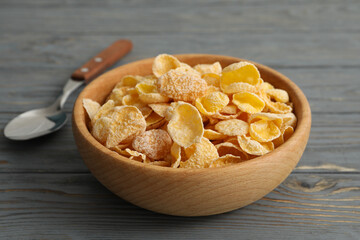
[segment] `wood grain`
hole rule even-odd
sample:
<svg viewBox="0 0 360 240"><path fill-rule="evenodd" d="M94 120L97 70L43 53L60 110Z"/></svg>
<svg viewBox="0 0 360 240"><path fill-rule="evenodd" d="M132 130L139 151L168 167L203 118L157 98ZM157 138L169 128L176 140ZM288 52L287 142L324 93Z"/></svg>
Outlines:
<svg viewBox="0 0 360 240"><path fill-rule="evenodd" d="M360 35L356 33L332 32L327 33L319 32L315 34L307 34L296 32L274 32L264 33L257 28L251 33L245 33L235 30L225 34L204 33L198 32L184 34L181 30L170 34L149 32L127 33L122 29L112 33L85 33L78 35L71 32L67 34L63 33L59 34L55 32L33 34L24 29L19 33L1 33L0 43L5 46L2 50L3 55L0 59L1 66L5 68L24 68L28 67L43 69L65 67L75 69L83 64L84 60L92 57L100 49L104 48L118 38L130 38L134 44L133 52L125 58L127 62L152 57L165 52L173 54L190 53L204 53L234 56L252 60L275 68L279 67L304 68L310 69L359 68L358 54L360 47ZM125 61L118 64L124 64Z"/></svg>
<svg viewBox="0 0 360 240"><path fill-rule="evenodd" d="M34 4L8 3L8 7L0 9L0 29L7 32L18 33L31 29L35 33L54 32L58 34L71 33L79 33L116 34L120 31L124 33L136 33L140 32L151 33L172 33L176 32L191 33L207 32L214 33L226 33L231 32L254 33L258 31L270 33L275 31L280 32L288 31L293 32L345 31L352 32L358 31L360 18L358 12L360 5L358 1L328 2L325 7L321 2L315 3L310 1L300 2L291 1L287 3L279 1L274 4L262 0L255 3L248 1L243 3L236 1L212 1L210 4L202 0L194 5L193 1L178 2L156 1L147 1L143 0L134 2L122 1L110 1L100 6L93 0L89 5L86 0L81 2L71 1L67 4L64 2L55 4L50 1L43 1L43 3ZM13 20L15 24L6 24L2 19ZM341 21L334 17L334 15L341 16ZM47 11L51 6L51 15ZM44 25L42 19L48 19ZM350 8L346 3L351 3Z"/></svg>
<svg viewBox="0 0 360 240"><path fill-rule="evenodd" d="M99 184L91 174L56 174L56 178L51 174L0 174L0 217L1 235L4 239L13 237L19 226L24 230L17 236L21 239L35 238L41 236L45 239L97 239L100 235L102 239L139 239L143 237L162 239L186 239L193 238L228 239L240 237L261 239L265 236L269 239L288 239L289 234L295 238L330 239L356 239L360 233L360 178L358 174L330 174L314 175L293 174L280 186L264 198L242 209L228 213L210 217L187 218L166 216L146 211L128 203L112 194Z"/></svg>
<svg viewBox="0 0 360 240"><path fill-rule="evenodd" d="M250 59L268 65L285 74L298 84L308 97L313 111L313 127L308 146L295 173L289 179L295 178L290 187L283 185L263 199L241 210L213 217L187 219L162 216L140 209L117 198L104 189L88 172L74 146L70 126L51 136L28 142L14 144L0 136L0 189L18 189L19 191L0 192L0 239L141 239L145 237L160 239L290 239L359 239L359 220L349 216L358 216L357 208L339 208L332 206L358 206L359 190L360 123L359 108L359 54L360 50L359 19L359 0L300 1L226 0L222 1L108 0L103 1L87 0L49 1L1 0L0 8L0 128L17 113L36 107L44 106L55 98L71 72L99 50L122 36L134 40L135 50L117 65L121 65L143 58L152 57L161 52L178 53L188 52L222 54ZM70 113L77 91L66 105L66 111ZM328 184L333 187L317 192L312 191ZM312 181L310 172L319 174ZM46 193L30 189L47 189ZM333 179L318 183L324 178ZM69 194L64 197L59 192Z"/></svg>

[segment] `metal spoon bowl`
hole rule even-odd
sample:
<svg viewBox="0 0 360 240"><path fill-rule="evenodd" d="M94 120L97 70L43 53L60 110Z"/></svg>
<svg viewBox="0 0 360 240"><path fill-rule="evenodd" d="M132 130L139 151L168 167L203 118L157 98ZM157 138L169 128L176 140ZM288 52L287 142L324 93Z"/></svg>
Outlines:
<svg viewBox="0 0 360 240"><path fill-rule="evenodd" d="M19 115L10 121L6 126L4 130L4 135L8 138L12 140L26 140L34 138L48 134L56 131L63 127L66 123L68 119L66 113L62 111L64 105L67 99L71 93L84 83L80 81L76 81L69 79L64 88L63 92L51 106L44 108L36 109L25 112Z"/></svg>
<svg viewBox="0 0 360 240"><path fill-rule="evenodd" d="M25 112L12 119L6 126L4 130L4 136L12 140L27 140L49 134L62 128L66 123L68 118L65 112L63 112L63 107L70 94L84 83L87 83L97 76L124 56L132 49L132 45L131 41L123 39L115 42L74 72L71 77L64 86L62 93L53 104L45 108L36 109Z"/></svg>

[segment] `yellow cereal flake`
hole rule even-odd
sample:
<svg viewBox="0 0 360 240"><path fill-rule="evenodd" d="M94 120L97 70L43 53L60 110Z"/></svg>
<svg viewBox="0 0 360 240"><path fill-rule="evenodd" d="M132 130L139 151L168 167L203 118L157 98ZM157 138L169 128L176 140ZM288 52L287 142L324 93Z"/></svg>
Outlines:
<svg viewBox="0 0 360 240"><path fill-rule="evenodd" d="M173 168L178 168L180 166L181 158L181 148L178 144L174 142L172 146L171 147L171 151L170 149L171 155L173 159L171 166Z"/></svg>
<svg viewBox="0 0 360 240"><path fill-rule="evenodd" d="M280 114L268 113L262 112L260 113L252 114L248 120L249 124L250 124L257 121L261 120L272 121L280 128L282 126L283 122L283 118Z"/></svg>
<svg viewBox="0 0 360 240"><path fill-rule="evenodd" d="M93 119L96 114L99 110L100 108L100 104L98 102L92 101L94 100L84 98L83 101L83 106L85 109L91 121L91 119Z"/></svg>
<svg viewBox="0 0 360 240"><path fill-rule="evenodd" d="M287 92L281 89L268 89L266 92L267 95L270 96L271 99L273 99L278 102L285 103L289 102L289 96Z"/></svg>
<svg viewBox="0 0 360 240"><path fill-rule="evenodd" d="M154 111L150 108L151 107L146 106L142 106L144 107L140 107L139 109L143 115L145 119L146 118Z"/></svg>
<svg viewBox="0 0 360 240"><path fill-rule="evenodd" d="M221 76L217 74L213 73L205 73L201 75L201 78L205 80L209 86L213 86L219 88L220 86L220 82Z"/></svg>
<svg viewBox="0 0 360 240"><path fill-rule="evenodd" d="M172 112L171 117L168 124L167 129L173 141L179 145L186 148L192 145L192 144L200 142L201 139L204 133L204 129L201 116L197 109L192 105L188 103L182 102L180 101L172 107L168 108L173 108Z"/></svg>
<svg viewBox="0 0 360 240"><path fill-rule="evenodd" d="M222 69L221 64L218 62L216 62L212 64L199 64L195 66L194 65L194 69L200 73L201 75L209 73L215 74L219 76L221 75Z"/></svg>
<svg viewBox="0 0 360 240"><path fill-rule="evenodd" d="M230 154L226 154L214 160L210 163L209 168L220 167L221 167L238 163L245 161L240 157L238 156L234 156Z"/></svg>
<svg viewBox="0 0 360 240"><path fill-rule="evenodd" d="M244 135L240 135L242 136L238 136L238 142L241 149L247 153L252 155L261 156L273 150L274 148L274 144L271 142L261 143L255 140L251 139L251 137L248 137Z"/></svg>
<svg viewBox="0 0 360 240"><path fill-rule="evenodd" d="M258 85L260 82L260 74L258 70L254 64L247 62L243 61L241 62L235 63L228 66L223 69L220 84L220 86L223 91L231 89L231 85L235 83L244 82L242 83L247 83L254 86Z"/></svg>
<svg viewBox="0 0 360 240"><path fill-rule="evenodd" d="M276 139L275 138L272 142L274 143L275 147L277 147L284 143L286 141L292 136L294 132L294 128L290 126L285 126L279 131L281 131L281 135Z"/></svg>
<svg viewBox="0 0 360 240"><path fill-rule="evenodd" d="M100 143L105 144L109 135L113 121L111 118L107 117L100 117L102 118L98 118L93 125L92 130L92 134Z"/></svg>
<svg viewBox="0 0 360 240"><path fill-rule="evenodd" d="M171 70L180 67L180 61L175 57L171 55L165 54L160 54L155 58L153 63L152 70L154 75L159 78L161 76Z"/></svg>
<svg viewBox="0 0 360 240"><path fill-rule="evenodd" d="M131 160L139 161L140 162L146 162L148 161L145 154L132 150L128 148L124 149L122 149L117 146L110 148L115 151L121 155L127 157Z"/></svg>
<svg viewBox="0 0 360 240"><path fill-rule="evenodd" d="M207 168L213 160L218 158L219 156L215 147L208 139L204 138L202 138L200 142L193 145L189 148L187 153L186 154L188 155L188 159L184 162L180 162L180 168Z"/></svg>
<svg viewBox="0 0 360 240"><path fill-rule="evenodd" d="M281 133L279 128L277 126L273 121L261 120L255 122L250 124L250 127L249 132L251 136L251 137L259 142L269 142L279 137Z"/></svg>
<svg viewBox="0 0 360 240"><path fill-rule="evenodd" d="M223 108L229 103L229 99L227 95L221 92L213 92L209 94L200 98L196 99L196 106L201 113L207 116L213 115Z"/></svg>
<svg viewBox="0 0 360 240"><path fill-rule="evenodd" d="M154 129L159 127L163 125L166 121L166 119L165 118L160 116L154 112L153 112L145 119L146 121L146 130Z"/></svg>
<svg viewBox="0 0 360 240"><path fill-rule="evenodd" d="M126 95L127 95L130 89L130 87L126 86L122 86L124 87L114 88L112 91L107 100L113 100L116 106L118 106L122 105L122 98Z"/></svg>
<svg viewBox="0 0 360 240"><path fill-rule="evenodd" d="M211 129L204 129L204 137L210 140L221 140L226 138L226 135L222 134Z"/></svg>
<svg viewBox="0 0 360 240"><path fill-rule="evenodd" d="M125 87L133 88L137 85L136 84L144 80L144 77L140 76L130 75L125 75L115 87L115 89Z"/></svg>
<svg viewBox="0 0 360 240"><path fill-rule="evenodd" d="M238 109L236 105L234 105L230 104L226 106L219 111L219 113L227 115L233 115L237 114L239 110Z"/></svg>
<svg viewBox="0 0 360 240"><path fill-rule="evenodd" d="M149 83L148 83L144 81L144 82L137 84L136 87L135 87L139 95L139 99L144 103L148 104L157 103L165 103L169 101L170 99L166 96L160 94L157 89L156 85Z"/></svg>
<svg viewBox="0 0 360 240"><path fill-rule="evenodd" d="M271 84L267 82L264 82L260 84L259 88L264 91L266 92L267 90L274 89L274 86Z"/></svg>
<svg viewBox="0 0 360 240"><path fill-rule="evenodd" d="M215 130L216 130L221 133L228 136L235 136L247 134L249 130L249 126L248 123L238 119L228 119L230 120L225 120L218 122L215 126Z"/></svg>
<svg viewBox="0 0 360 240"><path fill-rule="evenodd" d="M223 156L227 154L231 154L231 155L240 157L244 160L246 160L248 159L248 155L238 146L237 139L233 142L235 143L229 142L223 142L215 145L216 148L218 152L219 156Z"/></svg>
<svg viewBox="0 0 360 240"><path fill-rule="evenodd" d="M93 116L91 120L92 125L94 126L95 123L99 118L104 117L110 114L113 110L115 106L115 105L114 101L110 100L109 100L104 104L99 108L99 109Z"/></svg>
<svg viewBox="0 0 360 240"><path fill-rule="evenodd" d="M170 149L172 145L172 141L169 135L166 131L159 129L153 129L151 130L145 131L145 132L135 137L133 141L132 142L132 147L137 151L144 154L148 157L155 160L163 159L170 151Z"/></svg>
<svg viewBox="0 0 360 240"><path fill-rule="evenodd" d="M265 103L268 110L273 113L278 113L282 114L289 113L292 111L292 107L291 106L281 102L272 102L270 96L268 96L266 92L268 91L270 91L265 88L261 86L260 89L259 93L261 98L262 98Z"/></svg>
<svg viewBox="0 0 360 240"><path fill-rule="evenodd" d="M165 117L165 115L167 108L171 105L168 103L156 103L152 104L149 104L149 107L157 114L162 117Z"/></svg>
<svg viewBox="0 0 360 240"><path fill-rule="evenodd" d="M119 106L114 108L114 110L111 116L112 122L109 128L109 133L105 145L109 148L114 147L120 143L125 143L130 142L138 135L145 131L146 127L146 123L145 119L140 111L137 107L131 106Z"/></svg>
<svg viewBox="0 0 360 240"><path fill-rule="evenodd" d="M276 113L284 114L289 113L292 111L292 107L284 103L278 102L265 101L267 107L271 112Z"/></svg>
<svg viewBox="0 0 360 240"><path fill-rule="evenodd" d="M283 120L283 127L290 126L293 128L295 128L296 124L297 124L297 120L296 116L292 113L288 113L284 114L278 114Z"/></svg>
<svg viewBox="0 0 360 240"><path fill-rule="evenodd" d="M253 114L261 112L264 108L265 106L265 102L257 95L253 93L247 92L241 92L233 95L233 99L232 101L241 111Z"/></svg>
<svg viewBox="0 0 360 240"><path fill-rule="evenodd" d="M207 89L207 85L206 81L197 76L188 74L182 71L170 70L170 71L161 76L158 81L158 88L161 94L162 94L177 101L185 101L189 102L193 101L202 96L206 93Z"/></svg>
<svg viewBox="0 0 360 240"><path fill-rule="evenodd" d="M207 95L214 92L220 92L221 91L220 88L210 85L208 85L206 92L204 95Z"/></svg>
<svg viewBox="0 0 360 240"><path fill-rule="evenodd" d="M250 84L245 82L236 82L231 84L228 86L222 88L223 92L227 94L232 94L242 92L247 92L256 93L257 91L257 90L256 86Z"/></svg>
<svg viewBox="0 0 360 240"><path fill-rule="evenodd" d="M194 75L196 77L201 77L201 74L194 69L189 65L185 63L180 63L180 67L176 68L176 71L179 71L184 72L190 75Z"/></svg>
<svg viewBox="0 0 360 240"><path fill-rule="evenodd" d="M131 105L139 107L140 106L145 106L145 104L141 101L137 92L135 91L136 92L131 92L125 95L122 99L122 105Z"/></svg>

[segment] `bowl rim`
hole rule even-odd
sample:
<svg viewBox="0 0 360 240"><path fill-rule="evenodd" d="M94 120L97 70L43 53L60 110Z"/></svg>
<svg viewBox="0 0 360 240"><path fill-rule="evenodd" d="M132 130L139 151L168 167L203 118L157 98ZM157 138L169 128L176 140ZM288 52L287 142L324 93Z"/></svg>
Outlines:
<svg viewBox="0 0 360 240"><path fill-rule="evenodd" d="M108 155L125 164L127 164L133 167L140 167L144 169L161 172L169 172L173 174L179 173L183 174L188 173L196 173L198 174L210 171L217 171L222 172L231 168L232 170L246 168L246 165L264 161L267 161L273 157L281 153L282 150L294 144L298 141L302 139L304 135L309 133L311 128L311 111L309 103L305 95L299 87L287 77L279 72L267 66L253 61L235 57L223 55L207 54L187 54L176 54L172 55L180 59L182 58L195 57L206 57L225 60L236 61L247 61L256 65L257 67L269 72L288 84L293 90L293 96L289 96L291 98L295 97L299 99L301 111L303 112L301 120L297 115L297 125L292 136L281 145L269 153L255 158L238 163L230 165L212 168L176 168L145 164L141 162L135 161L121 155L107 148L95 139L87 128L86 120L82 121L85 117L82 116L86 113L83 107L82 100L87 91L97 84L101 82L105 76L121 68L131 67L143 63L149 63L153 61L155 57L138 60L122 65L104 73L96 78L85 87L78 96L75 102L72 115L73 119L72 127L77 129L83 139L84 139L93 147L104 154Z"/></svg>

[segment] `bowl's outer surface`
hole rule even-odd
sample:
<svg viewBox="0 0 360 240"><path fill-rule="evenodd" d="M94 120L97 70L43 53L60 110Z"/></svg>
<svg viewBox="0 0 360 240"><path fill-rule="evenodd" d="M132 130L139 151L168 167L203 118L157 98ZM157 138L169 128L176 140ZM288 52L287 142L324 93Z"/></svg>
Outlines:
<svg viewBox="0 0 360 240"><path fill-rule="evenodd" d="M96 178L106 187L120 197L140 207L153 211L166 214L182 216L202 216L222 213L243 207L263 197L279 185L289 175L300 159L308 141L311 124L311 112L307 99L300 89L286 77L272 69L256 63L263 79L277 87L287 91L293 104L298 121L297 127L292 137L272 152L263 156L238 164L220 168L204 169L177 169L148 165L135 161L131 161L106 148L94 139L87 129L86 124L88 120L82 105L82 98L88 98L103 103L112 89L122 76L129 74L140 75L150 75L153 59L146 59L119 67L100 76L86 87L79 96L75 104L73 114L73 132L80 153L85 163ZM193 66L200 63L212 63L218 60L223 67L243 59L217 55L195 54L185 54L183 55L176 55L180 60Z"/></svg>

